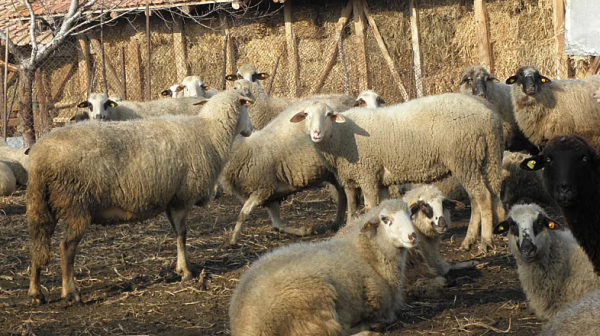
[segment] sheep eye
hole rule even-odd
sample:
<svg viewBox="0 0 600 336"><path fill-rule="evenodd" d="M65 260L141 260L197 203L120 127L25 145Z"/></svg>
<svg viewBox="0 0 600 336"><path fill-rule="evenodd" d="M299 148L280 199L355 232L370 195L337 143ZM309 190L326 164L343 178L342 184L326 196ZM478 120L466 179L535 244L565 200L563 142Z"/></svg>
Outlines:
<svg viewBox="0 0 600 336"><path fill-rule="evenodd" d="M390 221L389 217L385 216L382 216L381 219L382 222L387 225L391 225L391 219Z"/></svg>
<svg viewBox="0 0 600 336"><path fill-rule="evenodd" d="M546 160L545 161L549 163L550 161L551 163L552 159L551 157L546 157Z"/></svg>
<svg viewBox="0 0 600 336"><path fill-rule="evenodd" d="M588 157L587 156L583 156L582 159L583 162L588 162Z"/></svg>

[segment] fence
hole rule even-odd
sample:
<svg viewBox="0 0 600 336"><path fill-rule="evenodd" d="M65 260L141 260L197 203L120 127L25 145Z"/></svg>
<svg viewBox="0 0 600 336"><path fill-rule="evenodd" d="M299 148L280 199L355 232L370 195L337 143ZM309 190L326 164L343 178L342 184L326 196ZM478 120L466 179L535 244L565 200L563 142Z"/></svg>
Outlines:
<svg viewBox="0 0 600 336"><path fill-rule="evenodd" d="M293 36L287 31L283 11L258 18L239 18L215 13L204 20L202 25L167 11L155 11L148 19L143 13L129 16L90 34L71 38L42 64L36 75L34 98L37 102L33 105L44 118L69 118L77 112L76 103L85 100L89 91L103 92L105 80L109 94L130 100L160 99L160 91L180 82L185 75L199 75L208 86L223 90L223 74L233 72L240 64L253 64L262 72L270 73L271 77L262 85L274 96L300 96L316 93L347 92L354 95L364 88L374 89L390 103L403 101L406 94L410 99L417 96L416 88L422 86L425 95L456 91L464 67L478 63L476 28L472 1L452 0L419 0L422 77L418 84L414 77L410 8L408 3L390 0L369 0L371 17L351 15L345 21L343 10L353 6L345 0L298 6L290 13L293 17ZM552 77L556 72L556 55L552 14L552 0L508 0L487 2L496 78L509 77L520 64L535 64L542 72ZM571 58L578 77L587 74L591 57ZM288 40L292 37L299 58L295 62ZM328 63L338 53L328 76L323 75ZM9 90L9 102L16 89L16 82ZM322 78L324 82L321 91L317 89ZM390 61L395 67L396 73L390 69ZM341 43L335 38L340 35Z"/></svg>

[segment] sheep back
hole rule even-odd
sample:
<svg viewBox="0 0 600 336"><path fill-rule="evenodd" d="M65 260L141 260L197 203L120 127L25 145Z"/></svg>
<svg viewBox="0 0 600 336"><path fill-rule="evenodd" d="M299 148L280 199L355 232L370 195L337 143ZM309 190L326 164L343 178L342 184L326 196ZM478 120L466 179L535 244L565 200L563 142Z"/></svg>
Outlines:
<svg viewBox="0 0 600 336"><path fill-rule="evenodd" d="M0 196L9 196L16 191L16 179L11 169L4 163L0 162Z"/></svg>

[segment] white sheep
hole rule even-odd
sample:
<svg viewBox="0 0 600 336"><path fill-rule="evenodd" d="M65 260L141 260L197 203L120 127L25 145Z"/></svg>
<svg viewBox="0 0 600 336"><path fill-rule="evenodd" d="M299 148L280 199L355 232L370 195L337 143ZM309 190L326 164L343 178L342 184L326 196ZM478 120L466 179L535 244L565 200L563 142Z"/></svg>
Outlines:
<svg viewBox="0 0 600 336"><path fill-rule="evenodd" d="M205 85L199 76L187 76L178 84L173 85L168 89L162 91L161 94L162 96L175 98L188 97L194 97L209 98L215 95L218 91Z"/></svg>
<svg viewBox="0 0 600 336"><path fill-rule="evenodd" d="M166 97L177 98L181 95L181 91L184 89L178 84L175 84L171 86L170 85L169 89L164 89L166 90L161 91L161 96Z"/></svg>
<svg viewBox="0 0 600 336"><path fill-rule="evenodd" d="M387 200L367 213L347 236L319 242L293 244L279 248L261 257L241 277L232 297L229 310L230 323L233 336L273 336L280 335L297 336L326 335L335 336L350 335L372 322L390 323L397 319L396 313L403 304L403 278L406 250L417 245L418 239L410 219L410 210L402 200Z"/></svg>
<svg viewBox="0 0 600 336"><path fill-rule="evenodd" d="M251 82L255 82L260 86L257 80L264 80L269 78L269 74L265 73L258 73L257 69L253 65L245 64L246 65L241 65L238 69L236 74L230 74L225 77L227 81L235 81L241 79Z"/></svg>
<svg viewBox="0 0 600 336"><path fill-rule="evenodd" d="M486 99L492 104L503 119L503 127L506 149L510 151L526 151L532 154L540 153L538 148L529 141L520 129L515 119L511 97L511 87L505 83L501 83L494 77L481 65L466 68L463 73L459 88L459 92L465 94L479 96Z"/></svg>
<svg viewBox="0 0 600 336"><path fill-rule="evenodd" d="M0 196L9 196L16 191L16 179L14 175L12 170L4 163L0 161Z"/></svg>
<svg viewBox="0 0 600 336"><path fill-rule="evenodd" d="M515 119L518 125L528 139L535 145L539 147L545 145L547 141L559 135L577 134L587 140L595 149L600 149L600 105L595 102L592 95L600 84L600 76L594 76L581 80L570 79L553 81L546 77L541 75L534 66L523 66L518 69L517 73L506 80L506 84L514 84L511 90L511 97L514 107Z"/></svg>
<svg viewBox="0 0 600 336"><path fill-rule="evenodd" d="M177 258L176 271L182 274L182 280L192 279L192 275L186 251L186 216L194 205L204 205L212 199L213 188L230 152L230 147L237 134L248 136L252 128L245 105L251 103L250 99L230 90L215 96L204 105L207 112L191 117L168 117L124 122L80 123L62 128L47 135L34 145L29 153L31 160L30 178L27 193L27 218L31 239L32 267L29 294L35 304L45 302L40 285L40 273L50 257L50 241L59 218L65 222L65 234L60 244L63 276L62 297L68 302L80 302L80 297L76 289L73 274L75 251L86 229L91 223L108 224L139 222L164 212L177 235Z"/></svg>
<svg viewBox="0 0 600 336"><path fill-rule="evenodd" d="M355 101L354 107L358 107L377 108L381 107L382 105L386 103L385 101L379 94L372 90L367 90L360 93L357 97Z"/></svg>
<svg viewBox="0 0 600 336"><path fill-rule="evenodd" d="M460 94L446 94L415 99L402 104L374 109L355 108L339 114L325 104L316 102L292 118L291 122L305 121L305 130L330 167L337 175L346 192L349 213L354 213L356 206L353 201L356 188L361 188L365 196L366 209L374 208L379 198L388 198L386 186L407 183L428 183L454 175L469 193L472 207L471 219L466 237L461 246L466 249L476 242L480 226L483 221L481 248L485 250L492 247L492 230L494 220L504 220L505 212L500 199L502 146L502 125L500 119L485 100Z"/></svg>
<svg viewBox="0 0 600 336"><path fill-rule="evenodd" d="M296 104L284 111L261 130L254 132L249 138L239 138L234 142L230 159L223 170L220 179L220 183L226 191L234 195L244 203L239 215L235 228L231 235L230 244L236 244L244 221L257 206L264 206L268 211L273 227L277 230L296 235L305 235L314 233L314 228L304 228L298 229L285 227L281 224L280 211L280 201L286 197L302 190L327 182L333 185L337 191L337 214L331 228L336 229L343 223L346 206L346 201L344 192L334 176L325 166L309 138L305 136L302 125L289 123L289 119L312 102L306 101ZM348 109L345 106L332 104L341 110Z"/></svg>
<svg viewBox="0 0 600 336"><path fill-rule="evenodd" d="M23 186L27 185L28 177L29 162L29 158L26 153L26 149L19 149L11 148L5 143L3 139L0 139L0 162L6 165L12 170L13 174L16 179L18 185L22 185Z"/></svg>
<svg viewBox="0 0 600 336"><path fill-rule="evenodd" d="M600 278L594 272L593 266L585 253L577 243L570 231L562 229L562 225L555 220L548 217L545 211L536 204L517 204L511 208L508 219L498 224L494 229L494 233L502 233L508 231L509 250L516 260L520 282L527 297L530 307L538 318L546 320L554 317L558 312L577 300L600 287Z"/></svg>
<svg viewBox="0 0 600 336"><path fill-rule="evenodd" d="M600 291L593 291L568 307L560 311L543 329L539 336L595 336L600 335Z"/></svg>

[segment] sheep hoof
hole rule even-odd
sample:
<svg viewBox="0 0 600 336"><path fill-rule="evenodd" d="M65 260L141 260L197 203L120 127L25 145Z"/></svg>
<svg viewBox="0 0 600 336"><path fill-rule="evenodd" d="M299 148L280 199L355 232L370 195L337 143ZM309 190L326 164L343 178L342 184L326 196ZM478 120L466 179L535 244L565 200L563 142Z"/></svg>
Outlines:
<svg viewBox="0 0 600 336"><path fill-rule="evenodd" d="M493 250L494 248L493 242L490 240L482 240L480 246L479 245L479 250L484 253L486 253L489 251Z"/></svg>
<svg viewBox="0 0 600 336"><path fill-rule="evenodd" d="M464 239L460 247L460 250L467 251L469 251L476 241L475 239L471 239L467 237L467 238Z"/></svg>
<svg viewBox="0 0 600 336"><path fill-rule="evenodd" d="M46 302L45 298L43 294L39 293L34 296L32 296L32 305L36 306L37 305L41 305L46 304Z"/></svg>
<svg viewBox="0 0 600 336"><path fill-rule="evenodd" d="M182 274L182 278L181 282L183 283L189 281L193 279L193 274L190 272L185 272Z"/></svg>
<svg viewBox="0 0 600 336"><path fill-rule="evenodd" d="M67 307L76 305L80 305L82 304L81 299L79 295L75 293L70 293L63 297Z"/></svg>

